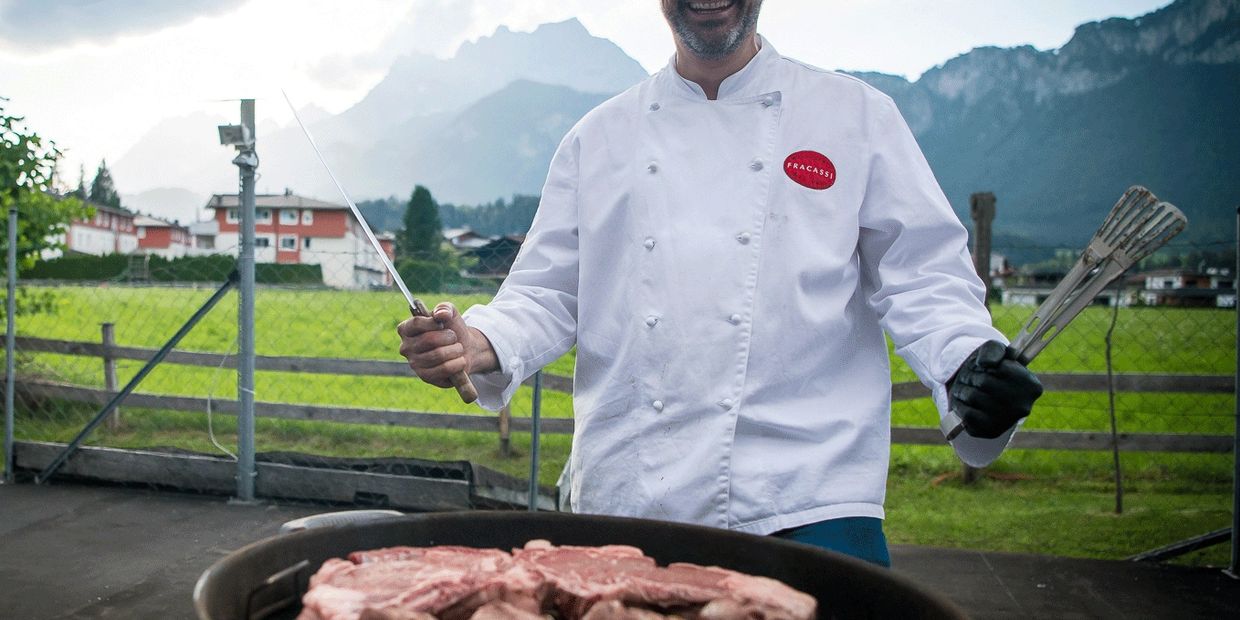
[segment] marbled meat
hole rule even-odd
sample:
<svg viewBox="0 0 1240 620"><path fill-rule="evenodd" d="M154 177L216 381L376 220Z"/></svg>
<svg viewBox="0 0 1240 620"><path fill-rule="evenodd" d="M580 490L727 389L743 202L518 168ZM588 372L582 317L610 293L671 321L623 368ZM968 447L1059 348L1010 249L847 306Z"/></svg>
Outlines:
<svg viewBox="0 0 1240 620"><path fill-rule="evenodd" d="M652 620L674 616L688 620L814 620L816 613L816 599L780 582L720 568L678 563L662 568L636 548L616 545L595 547L555 546L544 540L534 540L509 554L501 550L450 546L428 547L396 547L351 553L348 560L330 559L312 576L299 620L542 620L549 617L570 620Z"/></svg>

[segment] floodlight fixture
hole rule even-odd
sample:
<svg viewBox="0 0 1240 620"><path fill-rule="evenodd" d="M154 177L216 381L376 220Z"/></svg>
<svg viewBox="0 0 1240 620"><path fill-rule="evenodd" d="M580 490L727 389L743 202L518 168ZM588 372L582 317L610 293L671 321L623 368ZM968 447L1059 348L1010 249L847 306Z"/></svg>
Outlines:
<svg viewBox="0 0 1240 620"><path fill-rule="evenodd" d="M254 141L250 131L246 126L242 125L218 125L220 144L227 146L236 146L239 150L253 145Z"/></svg>

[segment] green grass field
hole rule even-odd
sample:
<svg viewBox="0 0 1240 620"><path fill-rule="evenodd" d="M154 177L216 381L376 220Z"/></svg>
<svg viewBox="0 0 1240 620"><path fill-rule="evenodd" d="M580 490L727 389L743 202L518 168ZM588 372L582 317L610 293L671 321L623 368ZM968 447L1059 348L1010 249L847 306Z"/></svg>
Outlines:
<svg viewBox="0 0 1240 620"><path fill-rule="evenodd" d="M1225 526L1230 522L1232 455L1124 453L1125 512L1115 515L1110 453L1012 450L989 470L994 476L967 487L950 475L960 467L948 447L895 446L892 453L887 528L892 542L1115 558ZM259 355L399 360L394 326L406 315L399 296L389 292L259 289L255 333ZM433 459L465 459L518 477L528 476L528 435L513 434L514 455L502 457L495 434L259 419L256 442L258 451L293 450L331 456L405 456ZM65 287L51 289L55 303L51 312L18 316L18 335L98 342L101 322L114 322L118 344L158 348L213 291L209 289ZM1121 309L1113 340L1116 373L1235 374L1235 314L1225 310ZM431 388L411 378L365 377L259 372L255 396L263 401L422 411L486 414L480 408L460 403L453 392ZM1116 405L1120 431L1231 434L1234 428L1234 398L1227 394L1118 394ZM204 414L125 409L121 428L98 430L90 443L120 447L166 446L212 453ZM1090 308L1037 359L1035 371L1105 373L1104 336L1112 318L1110 309ZM1107 394L1055 392L1042 398L1027 428L1109 431ZM235 375L229 370L164 364L143 381L140 393L235 399ZM92 407L63 402L46 402L19 410L18 438L67 441L93 413ZM104 384L99 359L27 352L19 357L21 374L94 387ZM179 349L218 352L235 351L236 300L230 295L184 340ZM552 485L568 455L569 437L543 436L540 482ZM893 421L897 425L936 426L938 417L931 402L925 399L894 404ZM996 307L996 325L1011 337L1032 309ZM543 414L552 417L571 417L571 399L565 394L544 392ZM235 418L216 414L213 428L222 445L235 446ZM1223 546L1187 558L1192 563L1226 563ZM524 387L511 404L515 416L529 415L531 393ZM916 380L907 366L893 354L893 380ZM572 352L546 369L555 374L572 375ZM117 363L121 385L141 367L136 361ZM488 300L484 295L450 298L461 308ZM441 297L422 294L430 304Z"/></svg>

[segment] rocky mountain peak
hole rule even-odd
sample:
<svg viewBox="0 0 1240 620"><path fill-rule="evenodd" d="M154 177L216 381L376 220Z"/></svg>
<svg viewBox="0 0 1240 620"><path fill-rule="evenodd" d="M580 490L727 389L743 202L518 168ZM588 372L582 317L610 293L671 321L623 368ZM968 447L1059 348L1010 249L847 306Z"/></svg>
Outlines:
<svg viewBox="0 0 1240 620"><path fill-rule="evenodd" d="M584 92L615 93L646 77L645 71L610 40L593 36L575 17L565 21L541 25L531 32L518 32L502 26L492 35L461 46L452 60L458 69L506 83L514 79L524 79L565 86Z"/></svg>
<svg viewBox="0 0 1240 620"><path fill-rule="evenodd" d="M1030 46L1010 48L982 47L970 51L926 72L919 83L939 97L969 105L997 96L1003 103L1012 104L1017 99L1040 103L1052 97L1093 91L1116 83L1145 61L1179 65L1195 63L1220 64L1240 62L1240 0L1181 0L1159 10L1134 19L1114 18L1080 25L1070 40L1058 50L1040 51Z"/></svg>
<svg viewBox="0 0 1240 620"><path fill-rule="evenodd" d="M1149 14L1133 19L1114 18L1080 25L1071 40L1060 49L1064 63L1087 62L1092 58L1144 57L1174 64L1200 63L1217 64L1240 62L1240 0L1181 0Z"/></svg>

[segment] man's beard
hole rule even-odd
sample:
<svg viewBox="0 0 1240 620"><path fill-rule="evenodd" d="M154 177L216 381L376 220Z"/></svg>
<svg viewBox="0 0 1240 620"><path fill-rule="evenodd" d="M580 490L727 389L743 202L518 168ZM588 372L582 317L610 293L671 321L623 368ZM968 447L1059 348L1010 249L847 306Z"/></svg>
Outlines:
<svg viewBox="0 0 1240 620"><path fill-rule="evenodd" d="M668 17L676 34L686 47L697 56L705 60L717 60L727 57L738 49L744 43L745 35L755 32L759 13L762 3L756 0L748 6L738 22L718 36L714 32L698 33L684 18L684 12L689 10L685 4L679 2Z"/></svg>

